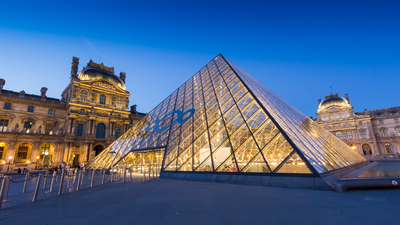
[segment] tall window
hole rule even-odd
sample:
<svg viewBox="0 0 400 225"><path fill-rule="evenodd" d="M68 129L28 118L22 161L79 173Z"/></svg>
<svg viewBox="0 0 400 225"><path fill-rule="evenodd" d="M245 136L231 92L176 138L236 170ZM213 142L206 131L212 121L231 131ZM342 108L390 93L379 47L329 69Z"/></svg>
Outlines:
<svg viewBox="0 0 400 225"><path fill-rule="evenodd" d="M387 153L391 153L392 151L391 152L391 147L390 143L384 143L384 148L386 152Z"/></svg>
<svg viewBox="0 0 400 225"><path fill-rule="evenodd" d="M4 108L5 109L11 109L11 103L6 102Z"/></svg>
<svg viewBox="0 0 400 225"><path fill-rule="evenodd" d="M24 124L24 132L30 132L30 130L32 126L32 122L30 121L25 121Z"/></svg>
<svg viewBox="0 0 400 225"><path fill-rule="evenodd" d="M352 139L352 133L353 132L349 131L347 133L347 139L350 140Z"/></svg>
<svg viewBox="0 0 400 225"><path fill-rule="evenodd" d="M394 118L394 122L397 123L399 123L399 118Z"/></svg>
<svg viewBox="0 0 400 225"><path fill-rule="evenodd" d="M77 129L77 136L82 136L83 134L83 124L78 124Z"/></svg>
<svg viewBox="0 0 400 225"><path fill-rule="evenodd" d="M34 106L28 106L28 112L33 112L34 110Z"/></svg>
<svg viewBox="0 0 400 225"><path fill-rule="evenodd" d="M337 120L338 119L337 114L338 113L333 113L332 115L334 120Z"/></svg>
<svg viewBox="0 0 400 225"><path fill-rule="evenodd" d="M53 124L51 123L46 123L45 126L45 134L50 134L51 136L53 128Z"/></svg>
<svg viewBox="0 0 400 225"><path fill-rule="evenodd" d="M101 94L100 97L100 104L101 104L105 105L106 103L106 96L103 94Z"/></svg>
<svg viewBox="0 0 400 225"><path fill-rule="evenodd" d="M362 121L359 121L359 125L362 125L363 124Z"/></svg>
<svg viewBox="0 0 400 225"><path fill-rule="evenodd" d="M27 143L22 143L24 144L20 144L18 150L17 157L15 158L20 159L27 159L28 152L29 148L30 145Z"/></svg>
<svg viewBox="0 0 400 225"><path fill-rule="evenodd" d="M323 115L323 121L327 121L328 120L328 116L327 115Z"/></svg>
<svg viewBox="0 0 400 225"><path fill-rule="evenodd" d="M348 113L347 112L343 112L343 114L342 112L343 118L348 118Z"/></svg>
<svg viewBox="0 0 400 225"><path fill-rule="evenodd" d="M341 140L343 140L343 136L341 132L336 132L336 137L340 139Z"/></svg>
<svg viewBox="0 0 400 225"><path fill-rule="evenodd" d="M1 142L0 143L0 159L4 158L3 157L4 149L5 147L5 143Z"/></svg>
<svg viewBox="0 0 400 225"><path fill-rule="evenodd" d="M83 101L87 101L87 91L83 90L82 89L80 96L80 100Z"/></svg>
<svg viewBox="0 0 400 225"><path fill-rule="evenodd" d="M54 109L49 109L48 114L50 115L54 115Z"/></svg>
<svg viewBox="0 0 400 225"><path fill-rule="evenodd" d="M381 131L382 137L387 137L387 129L382 129Z"/></svg>
<svg viewBox="0 0 400 225"><path fill-rule="evenodd" d="M105 138L105 124L101 123L100 122L97 126L96 133L96 138Z"/></svg>
<svg viewBox="0 0 400 225"><path fill-rule="evenodd" d="M121 115L119 113L117 116L118 119L121 119Z"/></svg>
<svg viewBox="0 0 400 225"><path fill-rule="evenodd" d="M129 124L133 124L133 120L130 120Z"/></svg>
<svg viewBox="0 0 400 225"><path fill-rule="evenodd" d="M379 120L379 124L384 124L384 121L383 120Z"/></svg>
<svg viewBox="0 0 400 225"><path fill-rule="evenodd" d="M120 137L120 129L121 131L120 127L117 127L115 131L115 137L118 138Z"/></svg>
<svg viewBox="0 0 400 225"><path fill-rule="evenodd" d="M396 130L398 136L400 136L400 128L398 127L394 129Z"/></svg>
<svg viewBox="0 0 400 225"><path fill-rule="evenodd" d="M363 144L362 147L364 156L365 155L371 155L372 153L372 151L370 145L366 144Z"/></svg>
<svg viewBox="0 0 400 225"><path fill-rule="evenodd" d="M50 144L46 144L42 146L40 152L40 157L42 160L45 155L47 155L45 156L49 155L50 151Z"/></svg>
<svg viewBox="0 0 400 225"><path fill-rule="evenodd" d="M0 119L0 132L7 132L7 131L9 120L5 119Z"/></svg>
<svg viewBox="0 0 400 225"><path fill-rule="evenodd" d="M118 97L116 103L116 107L118 108L122 108L122 99Z"/></svg>
<svg viewBox="0 0 400 225"><path fill-rule="evenodd" d="M83 115L85 114L85 110L84 109L80 109L80 114Z"/></svg>
<svg viewBox="0 0 400 225"><path fill-rule="evenodd" d="M361 130L360 133L362 138L365 139L366 137L366 131L365 130Z"/></svg>

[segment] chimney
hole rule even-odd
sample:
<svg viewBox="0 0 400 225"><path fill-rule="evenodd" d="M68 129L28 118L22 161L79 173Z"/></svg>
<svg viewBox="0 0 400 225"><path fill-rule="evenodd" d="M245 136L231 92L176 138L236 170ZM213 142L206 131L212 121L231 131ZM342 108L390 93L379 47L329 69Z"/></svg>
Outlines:
<svg viewBox="0 0 400 225"><path fill-rule="evenodd" d="M126 73L124 72L120 72L120 78L125 84Z"/></svg>
<svg viewBox="0 0 400 225"><path fill-rule="evenodd" d="M345 93L345 97L349 104L350 104L350 102L349 98L348 93Z"/></svg>
<svg viewBox="0 0 400 225"><path fill-rule="evenodd" d="M44 99L46 98L46 93L48 89L49 88L43 87L42 87L40 91L41 93L41 98Z"/></svg>
<svg viewBox="0 0 400 225"><path fill-rule="evenodd" d="M322 103L321 102L321 99L318 99L318 104Z"/></svg>
<svg viewBox="0 0 400 225"><path fill-rule="evenodd" d="M0 95L3 89L4 84L5 86L5 80L4 79L0 79Z"/></svg>
<svg viewBox="0 0 400 225"><path fill-rule="evenodd" d="M131 113L136 113L137 112L136 109L137 105L135 104L136 105L132 105L131 108Z"/></svg>
<svg viewBox="0 0 400 225"><path fill-rule="evenodd" d="M76 78L77 76L79 62L79 58L75 57L72 58L71 69L71 78Z"/></svg>

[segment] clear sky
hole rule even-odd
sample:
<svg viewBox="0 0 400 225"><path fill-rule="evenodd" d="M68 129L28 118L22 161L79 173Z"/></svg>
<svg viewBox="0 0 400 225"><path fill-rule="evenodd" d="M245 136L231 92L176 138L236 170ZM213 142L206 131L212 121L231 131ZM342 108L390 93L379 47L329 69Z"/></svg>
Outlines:
<svg viewBox="0 0 400 225"><path fill-rule="evenodd" d="M219 53L222 54L308 116L314 116L317 109L317 99L332 93L338 93L342 96L347 92L356 111L360 111L399 106L400 68L400 1L280 1L231 1L201 0L169 1L51 1L2 1L0 9L0 77L6 80L5 89L40 95L40 88L44 86L49 88L46 96L59 98L69 81L72 56L80 57L79 71L92 59L96 62L102 62L107 66L114 66L116 74L122 71L127 73L127 89L131 93L130 104L138 104L138 111L148 112Z"/></svg>

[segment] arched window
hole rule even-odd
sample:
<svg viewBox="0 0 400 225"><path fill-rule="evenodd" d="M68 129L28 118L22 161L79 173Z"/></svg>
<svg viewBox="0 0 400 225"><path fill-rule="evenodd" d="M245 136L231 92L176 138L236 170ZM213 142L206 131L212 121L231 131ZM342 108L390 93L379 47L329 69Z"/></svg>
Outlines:
<svg viewBox="0 0 400 225"><path fill-rule="evenodd" d="M370 145L366 144L363 144L362 147L364 156L365 155L372 155L372 153Z"/></svg>
<svg viewBox="0 0 400 225"><path fill-rule="evenodd" d="M100 97L100 102L98 103L105 105L106 103L106 96L103 94L101 94Z"/></svg>
<svg viewBox="0 0 400 225"><path fill-rule="evenodd" d="M40 157L42 160L45 155L46 155L46 156L50 154L50 144L46 144L42 145L40 152Z"/></svg>
<svg viewBox="0 0 400 225"><path fill-rule="evenodd" d="M87 91L83 90L81 91L80 100L83 101L87 101Z"/></svg>
<svg viewBox="0 0 400 225"><path fill-rule="evenodd" d="M384 148L386 153L392 153L391 147L390 143L384 143Z"/></svg>
<svg viewBox="0 0 400 225"><path fill-rule="evenodd" d="M122 99L118 97L116 103L116 107L118 108L122 108Z"/></svg>
<svg viewBox="0 0 400 225"><path fill-rule="evenodd" d="M335 134L337 138L340 138L338 139L343 140L343 136L341 132L339 131L340 132L336 132L336 134Z"/></svg>
<svg viewBox="0 0 400 225"><path fill-rule="evenodd" d="M2 159L5 151L5 146L6 146L4 142L0 142L0 161Z"/></svg>
<svg viewBox="0 0 400 225"><path fill-rule="evenodd" d="M366 131L364 130L360 130L361 137L364 139L366 138Z"/></svg>
<svg viewBox="0 0 400 225"><path fill-rule="evenodd" d="M25 143L21 144L20 144L18 148L18 151L16 159L27 159L28 152L30 145L31 144Z"/></svg>
<svg viewBox="0 0 400 225"><path fill-rule="evenodd" d="M96 133L96 138L105 138L105 124L101 123L100 122L97 126Z"/></svg>

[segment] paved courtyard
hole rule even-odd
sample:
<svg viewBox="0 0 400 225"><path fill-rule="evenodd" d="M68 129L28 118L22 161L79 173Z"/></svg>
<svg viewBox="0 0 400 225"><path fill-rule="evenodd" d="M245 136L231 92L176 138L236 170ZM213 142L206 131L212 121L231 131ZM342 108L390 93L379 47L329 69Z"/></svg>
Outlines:
<svg viewBox="0 0 400 225"><path fill-rule="evenodd" d="M0 218L1 224L186 224L332 224L400 224L400 190L353 191L345 193L337 193L333 191L327 191L239 185L232 184L156 179L143 183L141 175L134 175L133 182L100 184L100 179L95 181L95 187L89 188L88 178L80 191L70 191L58 197L56 193L45 194L43 189L39 194L37 202L30 202L32 197L32 191L25 194L21 194L22 186L15 185L9 197L13 201L5 203L0 211Z"/></svg>

